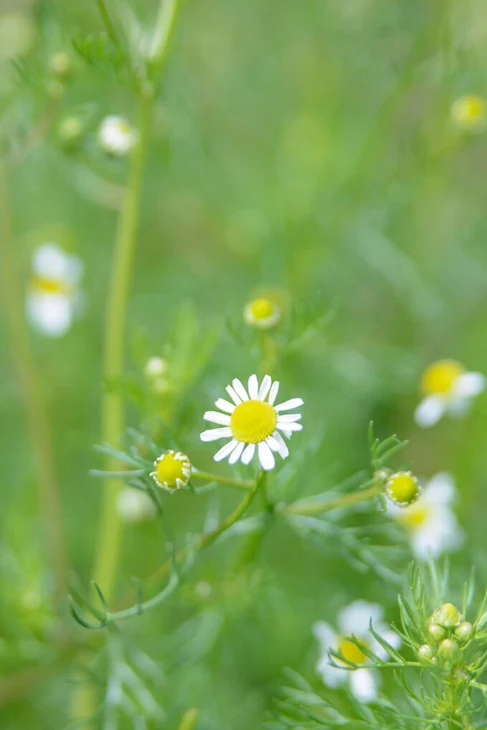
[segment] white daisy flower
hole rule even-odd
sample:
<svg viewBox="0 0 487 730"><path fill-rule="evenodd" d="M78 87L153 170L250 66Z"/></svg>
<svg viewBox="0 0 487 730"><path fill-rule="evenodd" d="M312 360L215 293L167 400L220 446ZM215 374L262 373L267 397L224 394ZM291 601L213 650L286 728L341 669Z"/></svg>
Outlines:
<svg viewBox="0 0 487 730"><path fill-rule="evenodd" d="M457 494L453 478L449 473L439 473L428 482L418 500L412 505L400 508L392 504L388 504L388 513L395 519L403 524L409 532L411 547L416 558L421 560L436 559L443 553L458 550L464 543L464 533L459 525L455 514L452 508L456 500Z"/></svg>
<svg viewBox="0 0 487 730"><path fill-rule="evenodd" d="M294 410L304 404L302 398L294 398L274 406L279 388L279 382L273 381L269 375L265 375L259 387L257 375L253 374L248 381L248 390L238 378L225 388L232 402L219 398L215 404L220 411L209 411L204 414L204 419L221 427L201 432L201 440L207 442L225 438L230 440L214 456L215 461L220 461L228 457L230 465L240 461L247 466L256 454L263 470L269 471L275 467L274 451L284 459L289 455L289 450L280 432L289 435L293 432L302 430L302 425L298 422L301 418L301 414L287 414L283 412Z"/></svg>
<svg viewBox="0 0 487 730"><path fill-rule="evenodd" d="M125 118L117 116L107 116L101 123L98 134L98 140L102 149L109 154L119 157L125 157L131 152L137 141L138 137L137 132Z"/></svg>
<svg viewBox="0 0 487 730"><path fill-rule="evenodd" d="M33 327L45 334L52 337L61 337L68 331L74 318L79 311L81 300L79 285L83 272L83 264L77 256L66 254L56 243L45 243L36 250L33 260L33 275L28 289L26 305L27 315Z"/></svg>
<svg viewBox="0 0 487 730"><path fill-rule="evenodd" d="M387 660L388 654L371 633L370 628L371 621L375 632L388 642L395 650L401 646L401 639L383 620L384 611L380 605L359 600L352 603L338 614L338 633L326 622L316 622L313 627L313 632L320 645L320 656L315 669L325 684L331 688L337 688L349 682L351 691L358 701L368 704L378 697L379 676L377 671L367 666L370 662L362 650L349 639L353 637L383 660ZM341 653L345 659L360 666L356 670L343 663L344 668L333 665L330 660L330 651ZM335 665L340 663L338 659L332 658Z"/></svg>
<svg viewBox="0 0 487 730"><path fill-rule="evenodd" d="M279 323L281 316L280 308L272 301L266 298L260 298L248 302L244 309L244 319L247 324L262 329L270 328Z"/></svg>
<svg viewBox="0 0 487 730"><path fill-rule="evenodd" d="M462 365L452 360L441 360L430 365L424 373L421 380L421 387L425 397L420 403L415 412L415 420L418 425L424 428L434 426L445 413L455 416L464 415L469 409L473 398L485 390L485 376L477 372L466 372Z"/></svg>
<svg viewBox="0 0 487 730"><path fill-rule="evenodd" d="M118 510L123 522L135 524L148 521L157 515L157 509L152 499L144 492L135 488L126 487L120 493L118 499Z"/></svg>

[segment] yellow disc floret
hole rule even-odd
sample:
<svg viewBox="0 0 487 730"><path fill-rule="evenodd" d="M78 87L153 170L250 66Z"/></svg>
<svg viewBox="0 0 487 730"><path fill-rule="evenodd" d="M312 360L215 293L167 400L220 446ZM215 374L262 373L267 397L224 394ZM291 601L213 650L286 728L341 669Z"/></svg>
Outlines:
<svg viewBox="0 0 487 730"><path fill-rule="evenodd" d="M454 390L459 377L465 373L464 369L458 362L451 360L442 360L434 363L425 371L422 377L421 384L422 391L426 396L437 395L450 395Z"/></svg>
<svg viewBox="0 0 487 730"><path fill-rule="evenodd" d="M259 298L249 302L244 309L244 318L247 323L254 326L263 328L270 327L278 323L280 316L280 312L278 306L271 300L267 298Z"/></svg>
<svg viewBox="0 0 487 730"><path fill-rule="evenodd" d="M240 442L257 444L264 441L275 432L277 421L277 413L273 406L268 403L257 400L250 400L243 402L236 407L231 417L231 423L230 425L234 438Z"/></svg>
<svg viewBox="0 0 487 730"><path fill-rule="evenodd" d="M413 476L411 472L397 472L390 477L386 485L386 492L388 496L396 505L404 507L416 501L420 495L421 489L417 478Z"/></svg>
<svg viewBox="0 0 487 730"><path fill-rule="evenodd" d="M188 484L191 474L191 464L187 456L180 452L169 450L158 458L154 464L155 470L150 474L158 486L169 491L174 491Z"/></svg>
<svg viewBox="0 0 487 730"><path fill-rule="evenodd" d="M359 646L358 646L349 639L345 638L341 638L339 642L339 651L343 656L345 660L354 664L361 665L365 664L367 660L366 656Z"/></svg>
<svg viewBox="0 0 487 730"><path fill-rule="evenodd" d="M37 294L56 295L69 295L69 286L63 281L56 279L51 279L44 277L34 277L31 283L31 288L33 292Z"/></svg>
<svg viewBox="0 0 487 730"><path fill-rule="evenodd" d="M452 120L457 127L467 130L474 130L482 127L485 121L487 109L485 101L481 97L473 95L469 95L460 98L453 104L451 113L452 115Z"/></svg>
<svg viewBox="0 0 487 730"><path fill-rule="evenodd" d="M416 505L412 506L412 507L401 512L400 520L404 525L408 529L412 532L420 528L427 523L431 515L431 510L422 500Z"/></svg>

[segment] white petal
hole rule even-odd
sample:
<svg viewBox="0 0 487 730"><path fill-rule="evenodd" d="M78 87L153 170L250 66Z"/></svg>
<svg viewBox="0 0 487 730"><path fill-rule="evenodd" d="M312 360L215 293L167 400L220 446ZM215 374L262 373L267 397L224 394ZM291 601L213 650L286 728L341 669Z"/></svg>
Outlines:
<svg viewBox="0 0 487 730"><path fill-rule="evenodd" d="M248 401L249 397L247 392L245 388L239 379L235 378L232 382L233 387L235 391L239 397L242 401Z"/></svg>
<svg viewBox="0 0 487 730"><path fill-rule="evenodd" d="M331 649L336 650L338 647L338 639L336 633L330 624L322 621L318 621L313 624L312 630L315 637L319 642L323 652L329 652Z"/></svg>
<svg viewBox="0 0 487 730"><path fill-rule="evenodd" d="M277 424L276 428L281 430L285 432L287 436L290 432L295 431L300 431L303 429L303 425L299 423L287 423L283 424L278 421Z"/></svg>
<svg viewBox="0 0 487 730"><path fill-rule="evenodd" d="M230 454L232 453L237 446L238 442L233 439L223 446L214 456L214 460L218 462L226 458Z"/></svg>
<svg viewBox="0 0 487 730"><path fill-rule="evenodd" d="M246 465L249 464L253 457L256 449L256 445L254 444L248 444L243 453L241 459L242 463Z"/></svg>
<svg viewBox="0 0 487 730"><path fill-rule="evenodd" d="M212 429L204 431L200 435L200 439L205 442L209 442L223 438L227 438L232 437L232 432L230 427L226 427L222 428Z"/></svg>
<svg viewBox="0 0 487 730"><path fill-rule="evenodd" d="M254 374L249 377L248 384L248 392L251 400L258 400L259 386L258 382L257 375Z"/></svg>
<svg viewBox="0 0 487 730"><path fill-rule="evenodd" d="M485 390L486 382L486 378L482 373L474 372L467 372L459 377L456 382L455 389L459 396L468 397L472 397L478 395Z"/></svg>
<svg viewBox="0 0 487 730"><path fill-rule="evenodd" d="M226 386L226 388L228 394L236 405L239 405L242 401L239 397L236 392L231 385Z"/></svg>
<svg viewBox="0 0 487 730"><path fill-rule="evenodd" d="M455 418L462 418L471 410L472 404L472 398L458 395L459 396L450 397L447 402L446 409L451 416Z"/></svg>
<svg viewBox="0 0 487 730"><path fill-rule="evenodd" d="M456 517L452 511L444 507L436 509L433 517L413 533L411 541L413 552L416 558L422 560L426 560L438 558L443 553L457 550L462 547L465 537L463 530L459 526Z"/></svg>
<svg viewBox="0 0 487 730"><path fill-rule="evenodd" d="M232 414L235 409L235 405L232 404L225 400L226 399L219 398L215 403L216 406L222 411L229 414Z"/></svg>
<svg viewBox="0 0 487 730"><path fill-rule="evenodd" d="M266 442L273 451L278 452L280 451L280 445L276 438L273 436L269 436L266 440Z"/></svg>
<svg viewBox="0 0 487 730"><path fill-rule="evenodd" d="M378 604L373 604L363 600L356 600L339 612L338 619L338 625L341 633L345 635L355 635L360 638L366 637L369 633L370 621L374 624L381 620L384 612L383 607Z"/></svg>
<svg viewBox="0 0 487 730"><path fill-rule="evenodd" d="M345 684L348 678L348 671L331 665L328 656L324 654L319 660L316 666L316 670L325 685L333 689L337 688Z"/></svg>
<svg viewBox="0 0 487 730"><path fill-rule="evenodd" d="M366 704L376 699L378 694L378 678L376 672L370 669L362 668L350 672L350 682L351 690L353 694L359 702Z"/></svg>
<svg viewBox="0 0 487 730"><path fill-rule="evenodd" d="M270 389L272 384L272 378L266 374L263 379L259 390L258 397L261 400L265 400Z"/></svg>
<svg viewBox="0 0 487 730"><path fill-rule="evenodd" d="M449 505L455 502L457 496L457 492L452 474L446 473L438 473L430 479L425 488L423 495L423 499L430 504L435 505Z"/></svg>
<svg viewBox="0 0 487 730"><path fill-rule="evenodd" d="M275 459L271 450L265 442L258 443L258 454L260 463L263 470L267 471L272 470L275 466Z"/></svg>
<svg viewBox="0 0 487 730"><path fill-rule="evenodd" d="M239 459L240 458L245 447L245 443L243 442L239 442L237 446L232 453L229 459L229 463L231 464L235 464Z"/></svg>
<svg viewBox="0 0 487 730"><path fill-rule="evenodd" d="M301 414L280 414L277 420L281 423L288 423L295 422L301 420L302 416Z"/></svg>
<svg viewBox="0 0 487 730"><path fill-rule="evenodd" d="M61 337L68 331L72 323L73 311L72 304L69 298L63 295L53 294L41 294L39 295L29 295L27 299L27 316L33 326L44 334L53 337Z"/></svg>
<svg viewBox="0 0 487 730"><path fill-rule="evenodd" d="M65 279L68 266L68 257L57 243L45 243L37 248L34 255L33 262L33 266L34 270L39 277L50 279Z"/></svg>
<svg viewBox="0 0 487 730"><path fill-rule="evenodd" d="M268 402L272 405L273 405L276 399L279 389L279 381L274 381L271 388L269 393Z"/></svg>
<svg viewBox="0 0 487 730"><path fill-rule="evenodd" d="M277 405L275 408L277 412L289 410L292 410L303 405L304 401L300 398L294 398Z"/></svg>
<svg viewBox="0 0 487 730"><path fill-rule="evenodd" d="M279 444L279 452L280 456L284 459L288 457L289 455L289 450L285 442L280 433L276 431L273 436Z"/></svg>
<svg viewBox="0 0 487 730"><path fill-rule="evenodd" d="M444 414L446 409L445 399L439 396L430 396L421 401L416 410L414 416L416 422L420 427L427 428L436 424Z"/></svg>
<svg viewBox="0 0 487 730"><path fill-rule="evenodd" d="M204 413L203 419L210 422L217 424L228 426L230 425L231 419L230 415L225 414L215 411L208 411Z"/></svg>

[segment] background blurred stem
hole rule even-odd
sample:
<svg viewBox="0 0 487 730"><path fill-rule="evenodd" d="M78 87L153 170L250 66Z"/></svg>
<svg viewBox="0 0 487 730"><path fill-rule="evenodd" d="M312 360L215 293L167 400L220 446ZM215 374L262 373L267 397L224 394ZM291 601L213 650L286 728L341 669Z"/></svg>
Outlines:
<svg viewBox="0 0 487 730"><path fill-rule="evenodd" d="M66 596L68 563L57 474L53 452L51 431L41 383L31 349L27 327L24 315L24 295L19 277L12 236L10 210L6 169L0 161L0 270L2 277L2 286L5 303L6 321L10 339L12 354L17 370L37 469L35 479L39 487L39 494L50 562L53 571L55 584L55 596L58 602Z"/></svg>

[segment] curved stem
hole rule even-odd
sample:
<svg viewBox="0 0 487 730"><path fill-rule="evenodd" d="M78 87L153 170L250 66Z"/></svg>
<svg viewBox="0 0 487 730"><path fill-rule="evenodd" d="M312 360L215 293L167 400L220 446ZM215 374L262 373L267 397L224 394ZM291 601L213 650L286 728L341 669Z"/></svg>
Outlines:
<svg viewBox="0 0 487 730"><path fill-rule="evenodd" d="M191 477L193 479L200 479L209 482L214 482L233 487L246 490L252 489L255 481L247 480L239 480L207 472L197 470L193 470Z"/></svg>
<svg viewBox="0 0 487 730"><path fill-rule="evenodd" d="M375 484L369 488L322 503L317 504L301 502L297 502L283 508L281 512L294 515L301 515L308 516L325 513L334 510L360 503L378 496L383 492L383 486Z"/></svg>
<svg viewBox="0 0 487 730"><path fill-rule="evenodd" d="M22 286L19 280L10 224L10 210L5 169L0 162L0 271L2 275L2 286L6 307L6 320L10 338L12 353L18 373L30 435L37 467L37 480L50 561L54 575L56 597L58 601L64 599L67 593L67 578L68 564L58 480L53 451L51 430L45 401L41 383L31 349L26 323L23 315L24 307Z"/></svg>

